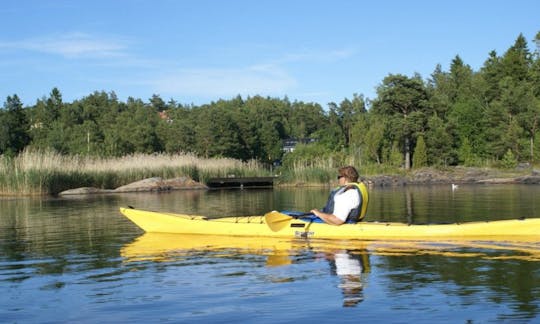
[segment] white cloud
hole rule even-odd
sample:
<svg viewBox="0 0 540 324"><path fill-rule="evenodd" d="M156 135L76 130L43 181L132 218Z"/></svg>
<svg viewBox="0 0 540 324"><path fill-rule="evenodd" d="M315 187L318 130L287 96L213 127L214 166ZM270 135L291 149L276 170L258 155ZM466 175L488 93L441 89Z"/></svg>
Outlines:
<svg viewBox="0 0 540 324"><path fill-rule="evenodd" d="M165 73L161 76L145 82L157 93L176 95L208 96L227 97L238 95L281 95L289 93L299 86L297 79L288 72L288 66L313 62L331 61L345 59L356 53L350 50L332 50L330 51L307 51L300 53L289 54L273 60L247 67L229 68L192 68L176 69L175 73Z"/></svg>
<svg viewBox="0 0 540 324"><path fill-rule="evenodd" d="M280 95L285 93L297 85L297 81L287 73L277 66L269 65L259 65L243 68L232 68L210 69L205 68L197 69L183 69L174 74L163 76L147 82L153 87L156 92L160 93L190 95L219 96L252 95L256 94L267 95Z"/></svg>
<svg viewBox="0 0 540 324"><path fill-rule="evenodd" d="M59 35L37 38L33 38L10 42L0 42L0 48L32 51L60 55L67 58L77 58L81 57L90 58L97 58L120 57L125 55L125 51L127 47L127 42L122 39L105 39L84 33L73 32Z"/></svg>
<svg viewBox="0 0 540 324"><path fill-rule="evenodd" d="M91 59L90 65L86 64L78 66L80 71L89 70L85 75L86 84L91 82L99 87L106 85L113 89L135 86L139 89L168 96L218 97L223 98L239 95L265 95L276 96L289 95L302 88L295 71L306 65L316 69L318 64L346 59L356 54L348 49L313 50L303 49L281 55L265 55L253 64L245 66L240 63L231 68L232 61L247 61L242 52L222 62L213 62L215 68L206 67L204 62L198 62L196 66L184 66L182 60L169 58L164 60L159 54L149 55L143 57L130 53L132 42L129 38L116 35L100 35L77 32L63 33L23 39L15 41L0 41L0 50L23 51L40 54L47 54L69 59ZM60 60L53 63L60 65L64 63ZM99 72L105 67L107 73ZM311 88L304 92L313 92ZM309 93L311 97L317 93Z"/></svg>

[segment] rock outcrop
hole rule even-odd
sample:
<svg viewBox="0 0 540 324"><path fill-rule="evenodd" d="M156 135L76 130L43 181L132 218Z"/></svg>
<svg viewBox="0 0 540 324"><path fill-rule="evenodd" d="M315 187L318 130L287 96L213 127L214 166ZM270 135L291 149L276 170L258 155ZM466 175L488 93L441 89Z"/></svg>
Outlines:
<svg viewBox="0 0 540 324"><path fill-rule="evenodd" d="M145 179L122 186L115 189L114 192L120 193L127 192L165 191L185 189L206 189L206 186L187 177L181 177L170 179L163 179L159 177Z"/></svg>
<svg viewBox="0 0 540 324"><path fill-rule="evenodd" d="M170 179L163 179L159 177L155 177L138 181L113 189L102 189L90 187L85 187L67 190L59 193L60 196L73 195L105 194L116 193L139 192L158 192L174 190L193 189L208 189L205 185L186 177L181 177Z"/></svg>

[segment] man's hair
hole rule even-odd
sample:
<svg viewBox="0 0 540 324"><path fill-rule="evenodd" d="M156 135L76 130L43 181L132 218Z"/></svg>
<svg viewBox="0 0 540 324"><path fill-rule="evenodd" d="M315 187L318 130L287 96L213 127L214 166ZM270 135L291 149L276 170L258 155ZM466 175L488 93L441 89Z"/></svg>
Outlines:
<svg viewBox="0 0 540 324"><path fill-rule="evenodd" d="M340 168L339 167L338 173L339 171L339 175L345 176L347 178L352 182L357 182L359 177L359 175L356 169L352 166L345 166Z"/></svg>

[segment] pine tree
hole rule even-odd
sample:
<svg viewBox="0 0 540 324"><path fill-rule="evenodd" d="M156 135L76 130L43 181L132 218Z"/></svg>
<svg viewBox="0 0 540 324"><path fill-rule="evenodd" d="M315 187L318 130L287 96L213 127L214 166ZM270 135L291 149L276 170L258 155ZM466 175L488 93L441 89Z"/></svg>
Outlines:
<svg viewBox="0 0 540 324"><path fill-rule="evenodd" d="M423 136L419 136L417 140L417 141L413 156L413 167L416 168L421 168L427 166L427 162L428 162L426 145Z"/></svg>
<svg viewBox="0 0 540 324"><path fill-rule="evenodd" d="M0 154L4 154L13 155L18 153L23 150L30 141L30 138L28 134L29 128L29 123L21 102L18 95L8 96L4 106L5 110L0 113Z"/></svg>
<svg viewBox="0 0 540 324"><path fill-rule="evenodd" d="M501 167L509 169L514 168L516 167L518 162L514 155L510 149L508 149L504 155L501 161Z"/></svg>
<svg viewBox="0 0 540 324"><path fill-rule="evenodd" d="M385 77L381 86L377 89L378 99L373 102L373 110L377 113L392 117L391 129L390 131L399 141L403 142L404 164L405 169L409 169L411 165L410 155L414 131L418 128L422 126L417 123L423 123L422 118L414 118L421 116L428 106L428 94L425 86L419 74L412 78L407 77L403 75L390 75Z"/></svg>

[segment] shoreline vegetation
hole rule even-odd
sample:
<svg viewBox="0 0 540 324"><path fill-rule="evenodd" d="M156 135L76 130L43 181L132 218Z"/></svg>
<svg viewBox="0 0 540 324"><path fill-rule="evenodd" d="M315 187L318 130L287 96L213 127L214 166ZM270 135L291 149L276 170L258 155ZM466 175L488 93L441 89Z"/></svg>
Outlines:
<svg viewBox="0 0 540 324"><path fill-rule="evenodd" d="M155 188L189 188L196 182L201 187L209 177L275 177L274 186L336 186L336 168L345 165L355 165L368 183L377 186L448 183L539 183L540 151L540 47L530 51L527 39L520 33L513 45L500 55L491 50L481 69L474 70L457 54L449 63L449 69L444 71L439 63L427 78L417 73L411 76L390 72L382 79L373 98L356 93L340 102L329 102L326 108L317 103L253 94L243 98L240 94L230 99L221 98L203 105L181 104L172 98L166 102L157 93L147 100L131 97L121 101L114 91L101 90L66 103L59 88L54 87L48 95L25 107L16 93L7 97L0 113L0 196L55 195L76 188L89 188L89 192L112 190L146 179L153 179L163 184L145 184ZM540 43L540 31L533 39Z"/></svg>
<svg viewBox="0 0 540 324"><path fill-rule="evenodd" d="M473 168L459 167L413 169L408 171L401 169L389 169L379 165L364 166L358 161L335 161L329 158L318 161L310 161L309 165L298 163L286 169L280 167L269 169L262 164L254 160L246 162L229 158L201 158L191 154L137 154L115 158L103 158L63 155L49 151L34 151L26 150L12 158L0 156L0 196L37 196L42 195L105 193L140 191L151 191L206 188L205 181L214 177L261 177L276 176L275 186L335 186L335 171L343 163L356 166L367 183L373 186L400 186L412 184L477 183L489 184L498 183L517 183L540 184L540 172L529 166L524 166L509 170L489 168Z"/></svg>
<svg viewBox="0 0 540 324"><path fill-rule="evenodd" d="M255 161L244 162L228 158L214 158L210 159L200 158L190 154L136 154L115 158L103 158L63 155L50 151L37 151L25 150L14 158L0 156L0 196L49 195L55 195L66 190L83 187L107 190L113 189L148 178L160 178L165 179L188 178L200 183L211 177L223 177L233 174L240 176L259 176L266 171Z"/></svg>

